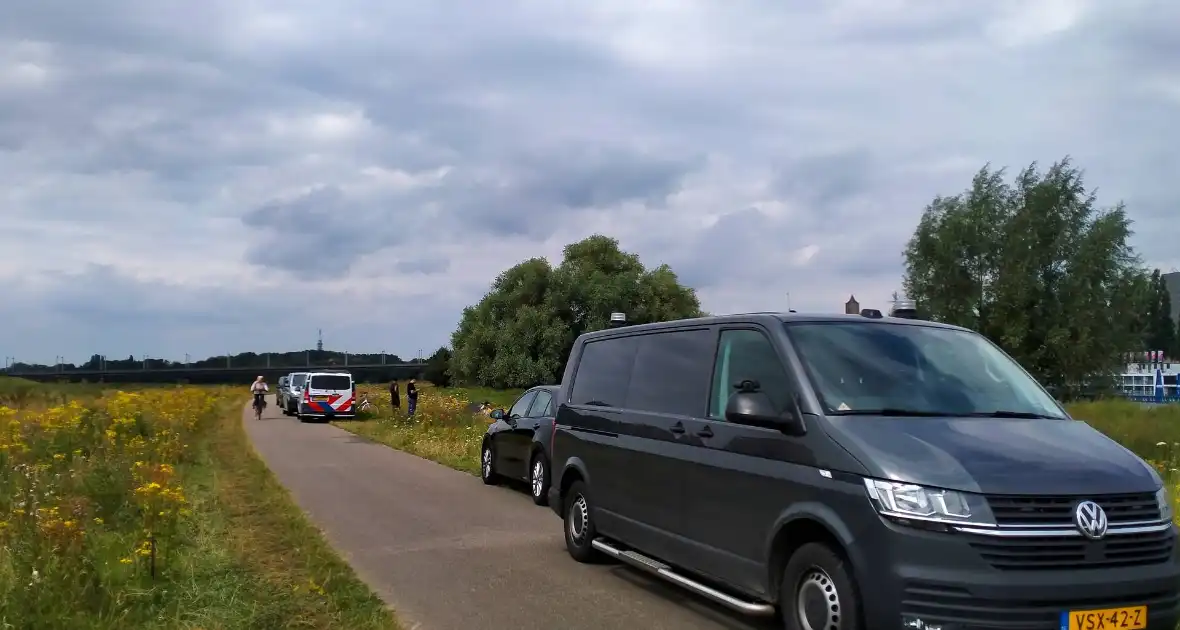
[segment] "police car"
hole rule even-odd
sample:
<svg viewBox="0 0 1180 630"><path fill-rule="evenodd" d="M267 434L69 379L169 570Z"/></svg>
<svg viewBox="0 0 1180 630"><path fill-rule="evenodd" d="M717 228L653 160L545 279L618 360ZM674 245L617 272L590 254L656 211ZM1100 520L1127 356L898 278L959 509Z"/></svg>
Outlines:
<svg viewBox="0 0 1180 630"><path fill-rule="evenodd" d="M307 422L313 419L331 420L341 418L354 418L356 414L356 384L350 372L315 372L308 374L308 378L296 403L296 414L301 422Z"/></svg>

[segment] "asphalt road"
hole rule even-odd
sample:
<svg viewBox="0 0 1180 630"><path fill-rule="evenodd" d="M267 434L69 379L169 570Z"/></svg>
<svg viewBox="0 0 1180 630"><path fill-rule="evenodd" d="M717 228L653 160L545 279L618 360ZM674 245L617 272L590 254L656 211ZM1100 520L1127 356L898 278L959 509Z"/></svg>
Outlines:
<svg viewBox="0 0 1180 630"><path fill-rule="evenodd" d="M547 508L534 506L528 496L518 489L484 486L478 478L372 442L326 424L304 424L280 414L272 400L260 421L247 408L244 413L246 429L256 449L298 503L366 583L393 608L409 630L606 630L614 628L764 630L776 627L771 621L747 619L641 572L621 565L582 566L571 559L565 550L561 520Z"/></svg>

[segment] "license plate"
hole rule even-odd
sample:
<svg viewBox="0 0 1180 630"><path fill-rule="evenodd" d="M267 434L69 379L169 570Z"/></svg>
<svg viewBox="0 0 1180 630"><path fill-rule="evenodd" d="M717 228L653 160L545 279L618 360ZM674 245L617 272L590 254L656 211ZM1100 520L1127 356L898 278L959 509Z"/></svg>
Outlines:
<svg viewBox="0 0 1180 630"><path fill-rule="evenodd" d="M329 400L329 396L314 396L313 395L312 400L318 402L325 402Z"/></svg>
<svg viewBox="0 0 1180 630"><path fill-rule="evenodd" d="M1147 606L1142 606L1082 611L1070 611L1066 613L1062 613L1061 630L1144 630L1147 626Z"/></svg>

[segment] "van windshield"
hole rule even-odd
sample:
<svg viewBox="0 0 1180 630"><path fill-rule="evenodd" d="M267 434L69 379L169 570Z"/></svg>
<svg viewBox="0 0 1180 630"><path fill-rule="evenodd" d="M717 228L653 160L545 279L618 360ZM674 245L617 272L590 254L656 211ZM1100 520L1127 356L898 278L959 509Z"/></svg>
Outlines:
<svg viewBox="0 0 1180 630"><path fill-rule="evenodd" d="M834 415L876 414L930 416L1066 418L1054 400L1006 354L981 335L966 331L929 326L872 322L787 322L787 332L827 413Z"/></svg>
<svg viewBox="0 0 1180 630"><path fill-rule="evenodd" d="M350 389L352 385L352 381L350 377L343 375L313 375L308 388L314 390L346 390Z"/></svg>

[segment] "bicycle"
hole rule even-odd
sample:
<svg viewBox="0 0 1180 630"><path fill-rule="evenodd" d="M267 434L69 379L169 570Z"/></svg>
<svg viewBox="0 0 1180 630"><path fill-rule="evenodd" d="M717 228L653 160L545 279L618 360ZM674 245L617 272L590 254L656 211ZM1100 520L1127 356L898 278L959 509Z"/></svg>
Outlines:
<svg viewBox="0 0 1180 630"><path fill-rule="evenodd" d="M261 420L262 414L265 407L266 407L265 394L255 394L252 405L255 411L255 416L256 420Z"/></svg>

